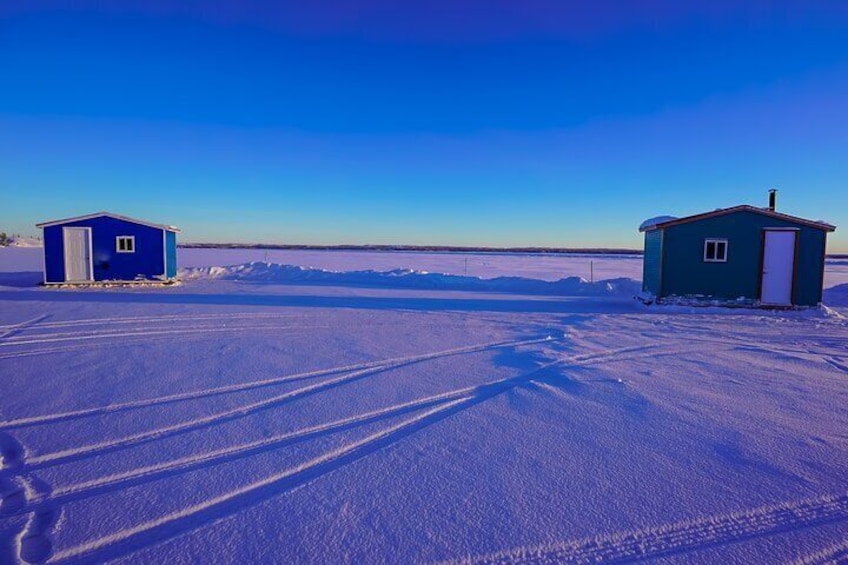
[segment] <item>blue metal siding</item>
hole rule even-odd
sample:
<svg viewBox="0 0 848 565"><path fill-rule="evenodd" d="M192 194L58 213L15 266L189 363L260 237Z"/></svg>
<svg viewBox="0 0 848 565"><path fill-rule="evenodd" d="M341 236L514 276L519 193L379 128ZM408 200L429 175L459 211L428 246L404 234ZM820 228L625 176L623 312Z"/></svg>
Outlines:
<svg viewBox="0 0 848 565"><path fill-rule="evenodd" d="M166 274L168 278L176 278L177 274L177 254L176 233L168 231L166 233L166 261L167 269Z"/></svg>
<svg viewBox="0 0 848 565"><path fill-rule="evenodd" d="M662 246L663 230L652 230L645 232L645 239L643 265L643 291L650 292L655 295L660 295L662 251Z"/></svg>
<svg viewBox="0 0 848 565"><path fill-rule="evenodd" d="M165 272L164 233L162 229L142 225L106 216L97 217L44 228L46 282L65 282L63 227L90 227L92 231L92 249L93 277L95 281L149 279L160 278ZM116 253L116 240L117 236L135 236L135 253Z"/></svg>
<svg viewBox="0 0 848 565"><path fill-rule="evenodd" d="M45 275L45 282L50 283L61 283L65 281L64 257L64 243L62 225L54 226L45 227L43 231L43 235Z"/></svg>
<svg viewBox="0 0 848 565"><path fill-rule="evenodd" d="M662 296L698 296L726 300L739 298L758 299L759 295L763 234L764 228L798 228L797 265L796 281L792 303L799 305L817 305L821 299L822 275L825 236L823 231L784 220L749 212L742 211L665 228L664 259L662 274ZM727 263L710 263L703 260L704 242L705 238L724 238L728 240Z"/></svg>

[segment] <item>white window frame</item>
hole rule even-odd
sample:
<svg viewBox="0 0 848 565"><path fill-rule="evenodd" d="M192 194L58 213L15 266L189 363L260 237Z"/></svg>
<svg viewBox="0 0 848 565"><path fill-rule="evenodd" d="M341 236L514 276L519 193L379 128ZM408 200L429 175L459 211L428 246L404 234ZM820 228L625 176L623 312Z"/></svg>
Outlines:
<svg viewBox="0 0 848 565"><path fill-rule="evenodd" d="M704 242L703 255L703 261L710 263L723 263L727 262L729 246L728 240L725 238L706 238ZM707 254L708 246L711 243L715 244L716 256L710 259ZM723 257L718 257L717 252L719 243L724 243L724 253Z"/></svg>
<svg viewBox="0 0 848 565"><path fill-rule="evenodd" d="M135 253L135 236L116 236L116 253ZM130 246L129 250L126 247L128 246L124 245L125 249L121 249L121 242L123 241L129 242Z"/></svg>

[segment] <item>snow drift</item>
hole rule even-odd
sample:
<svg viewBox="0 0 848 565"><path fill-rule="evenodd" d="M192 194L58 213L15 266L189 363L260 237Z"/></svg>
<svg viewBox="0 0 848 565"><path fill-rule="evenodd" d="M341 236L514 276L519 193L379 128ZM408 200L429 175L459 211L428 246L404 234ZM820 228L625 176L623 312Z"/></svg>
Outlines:
<svg viewBox="0 0 848 565"><path fill-rule="evenodd" d="M628 278L618 278L592 282L575 276L553 281L516 277L500 277L488 279L477 277L435 273L405 269L386 271L367 270L338 272L297 266L264 262L252 262L244 264L224 267L203 267L180 270L181 280L218 279L268 283L291 284L298 283L415 289L480 291L573 296L623 296L632 297L641 291L641 282Z"/></svg>

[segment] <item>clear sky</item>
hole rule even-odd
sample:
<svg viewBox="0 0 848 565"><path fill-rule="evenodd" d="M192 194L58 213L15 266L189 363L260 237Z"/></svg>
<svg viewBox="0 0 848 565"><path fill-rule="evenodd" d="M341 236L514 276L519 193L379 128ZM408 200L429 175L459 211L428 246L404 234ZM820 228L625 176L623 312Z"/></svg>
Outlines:
<svg viewBox="0 0 848 565"><path fill-rule="evenodd" d="M644 218L664 214L680 216L743 203L766 205L768 187L778 187L780 211L837 224L828 251L848 253L848 3L844 1L532 0L397 0L286 2L198 0L47 1L0 2L0 231L36 234L35 222L106 210L182 227L182 241L297 243L372 243L640 247L637 227Z"/></svg>

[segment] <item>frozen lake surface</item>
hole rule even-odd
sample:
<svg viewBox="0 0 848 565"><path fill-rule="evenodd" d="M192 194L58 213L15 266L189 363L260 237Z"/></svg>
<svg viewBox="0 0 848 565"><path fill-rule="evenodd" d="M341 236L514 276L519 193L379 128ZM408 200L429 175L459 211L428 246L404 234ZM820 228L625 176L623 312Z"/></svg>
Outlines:
<svg viewBox="0 0 848 565"><path fill-rule="evenodd" d="M578 276L588 280L594 275L595 281L623 277L642 280L642 257L637 255L526 254L450 253L354 251L292 250L220 249L180 248L178 254L180 268L227 266L259 261L334 271L372 270L381 271L405 269L489 278L501 276L517 276L552 281L571 276ZM42 252L40 248L0 248L0 272L21 271L41 272L42 267ZM848 283L848 258L831 258L826 261L825 288Z"/></svg>
<svg viewBox="0 0 848 565"><path fill-rule="evenodd" d="M673 563L825 562L848 556L848 261L831 259L827 263L825 309L794 312L644 306L631 298L642 268L639 257L284 251L270 251L266 266L264 250L180 250L184 284L165 288L52 289L36 287L42 262L39 249L0 249L0 562L304 562L309 563L647 561ZM595 284L568 277L589 278L589 262L594 261Z"/></svg>

